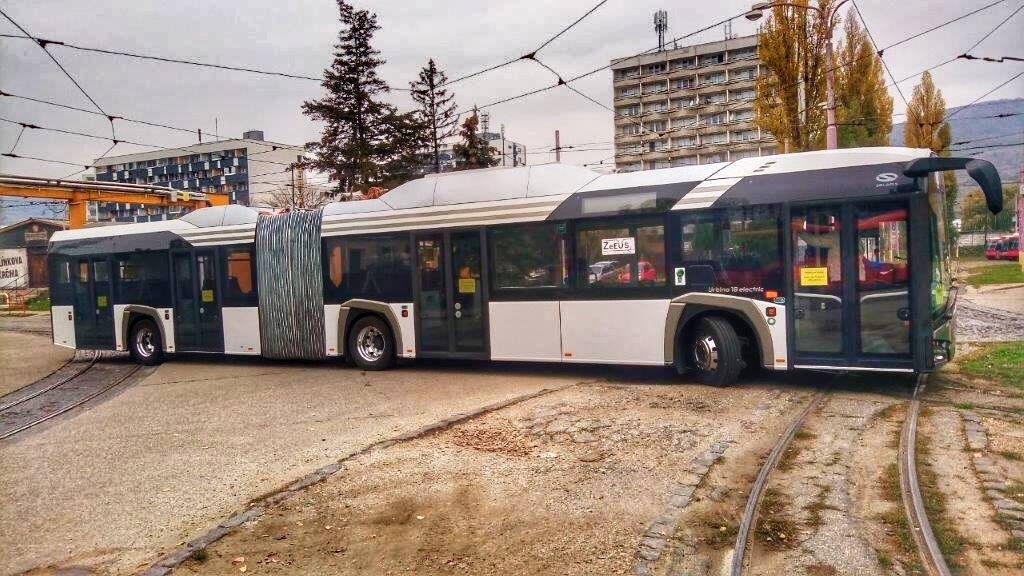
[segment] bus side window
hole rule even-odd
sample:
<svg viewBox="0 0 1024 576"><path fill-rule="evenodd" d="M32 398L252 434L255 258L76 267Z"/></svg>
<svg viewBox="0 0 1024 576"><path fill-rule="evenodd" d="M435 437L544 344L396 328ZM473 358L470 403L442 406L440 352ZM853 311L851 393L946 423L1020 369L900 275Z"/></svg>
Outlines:
<svg viewBox="0 0 1024 576"><path fill-rule="evenodd" d="M251 246L239 248L229 247L224 249L222 268L226 276L222 297L223 304L229 306L258 306L255 272Z"/></svg>

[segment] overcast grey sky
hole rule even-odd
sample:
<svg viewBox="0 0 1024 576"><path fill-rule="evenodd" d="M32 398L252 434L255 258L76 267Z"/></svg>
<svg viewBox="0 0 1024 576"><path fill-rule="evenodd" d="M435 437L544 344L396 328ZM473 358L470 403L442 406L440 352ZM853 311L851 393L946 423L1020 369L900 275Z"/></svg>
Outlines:
<svg viewBox="0 0 1024 576"><path fill-rule="evenodd" d="M329 62L338 27L336 3L331 0L215 2L200 0L83 1L79 0L0 0L2 9L34 35L84 45L317 76ZM319 83L117 57L52 47L52 51L108 113L212 132L217 117L220 134L238 136L246 129L263 129L269 140L297 145L317 138L319 127L300 114L301 102L321 95ZM354 5L377 12L381 28L373 42L387 61L380 73L390 85L406 87L430 56L453 77L529 52L591 7L597 0L494 2L447 0L443 2L355 0ZM656 45L651 14L659 8L669 11L669 37L677 37L744 10L750 1L668 2L661 0L612 0L538 55L566 78ZM562 87L490 109L492 130L504 123L507 137L528 146L530 163L553 161L553 155L532 153L551 149L554 130L559 128L563 145L597 142L595 151L563 154L563 162L594 162L612 157L613 114ZM885 59L896 78L904 78L961 53L1019 7L1022 0L1008 0L984 12L886 52ZM0 38L0 90L90 108L90 104L35 44L24 40ZM990 1L858 0L868 27L882 47L983 5ZM453 86L460 107L482 104L553 83L554 77L535 63L524 61ZM933 72L949 106L968 103L1022 69L1024 65L957 61ZM105 118L0 97L0 116L14 120L104 135L110 134ZM110 143L81 137L28 130L17 145L17 154L87 163L102 153ZM973 51L984 56L1024 56L1024 10ZM119 137L158 145L179 146L195 142L186 134L118 122ZM55 177L66 175L72 168L19 159L0 158L0 172ZM603 71L573 85L611 106L611 71ZM7 153L18 135L19 127L0 122L0 149ZM986 99L1024 96L1023 77ZM685 42L692 43L722 39L720 27ZM753 33L756 27L740 17L732 30L739 35ZM401 109L412 106L407 96L397 92L391 98ZM120 144L114 154L149 150ZM916 78L900 84L908 100ZM0 20L0 33L17 33L10 23ZM897 114L906 108L892 87Z"/></svg>

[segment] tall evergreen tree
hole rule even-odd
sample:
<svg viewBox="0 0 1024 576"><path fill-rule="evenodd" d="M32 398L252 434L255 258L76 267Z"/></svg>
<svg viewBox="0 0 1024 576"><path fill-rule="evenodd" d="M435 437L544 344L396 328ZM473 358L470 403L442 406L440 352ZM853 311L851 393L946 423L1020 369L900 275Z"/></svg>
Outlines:
<svg viewBox="0 0 1024 576"><path fill-rule="evenodd" d="M454 94L450 94L444 86L448 80L444 71L438 69L432 57L419 73L418 80L410 83L411 95L414 101L418 103L421 120L426 124L428 143L431 153L434 172L441 172L440 148L444 139L454 135L457 129L458 119L455 111Z"/></svg>
<svg viewBox="0 0 1024 576"><path fill-rule="evenodd" d="M838 133L839 147L878 146L888 145L892 126L893 100L886 87L883 65L864 29L860 26L855 10L851 9L848 13L844 27L844 35L836 52L835 68Z"/></svg>
<svg viewBox="0 0 1024 576"><path fill-rule="evenodd" d="M457 169L471 169L495 166L498 161L494 156L497 151L478 136L477 130L479 123L479 117L474 109L474 113L466 118L461 127L459 133L462 141L454 146L453 150L456 160Z"/></svg>
<svg viewBox="0 0 1024 576"><path fill-rule="evenodd" d="M337 193L346 193L364 188L380 178L383 166L394 151L388 141L391 135L391 123L398 115L393 106L381 100L381 96L389 92L388 86L378 77L377 68L385 62L371 44L374 32L380 29L375 15L366 10L356 10L344 0L337 0L342 28L334 48L334 62L324 72L322 86L327 92L321 99L303 102L302 109L304 114L325 124L320 141L307 144L315 158L308 164L317 170L327 173L332 181L337 182Z"/></svg>

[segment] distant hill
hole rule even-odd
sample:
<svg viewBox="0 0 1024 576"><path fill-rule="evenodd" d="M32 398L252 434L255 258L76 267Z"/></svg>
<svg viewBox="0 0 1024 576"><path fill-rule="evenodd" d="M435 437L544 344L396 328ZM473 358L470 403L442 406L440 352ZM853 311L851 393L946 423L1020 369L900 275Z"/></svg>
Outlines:
<svg viewBox="0 0 1024 576"><path fill-rule="evenodd" d="M950 120L953 144L952 148L962 150L953 154L982 158L990 161L996 166L1004 183L1018 182L1020 169L1024 159L1024 146L1006 146L988 147L994 145L1024 142L1024 98L1016 98L980 102L959 113ZM904 123L894 124L890 140L893 146L903 146L903 131ZM958 178L962 192L966 185L973 185L973 181L964 172L958 172ZM962 107L947 109L947 114L951 114ZM1018 114L1015 116L999 117L999 115ZM955 143L969 141L962 144Z"/></svg>

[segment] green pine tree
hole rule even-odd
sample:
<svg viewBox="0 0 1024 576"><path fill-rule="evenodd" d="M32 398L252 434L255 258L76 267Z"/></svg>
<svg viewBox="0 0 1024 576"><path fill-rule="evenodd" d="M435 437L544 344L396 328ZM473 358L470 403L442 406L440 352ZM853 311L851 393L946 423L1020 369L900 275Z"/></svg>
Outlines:
<svg viewBox="0 0 1024 576"><path fill-rule="evenodd" d="M458 124L454 96L444 87L448 80L444 71L438 69L432 57L419 74L418 80L410 83L411 95L414 101L418 103L421 120L427 125L427 136L433 172L441 172L440 148L444 139L455 134Z"/></svg>
<svg viewBox="0 0 1024 576"><path fill-rule="evenodd" d="M459 133L462 141L454 146L453 150L456 161L456 169L461 170L491 167L496 165L499 161L495 158L496 150L485 141L480 138L477 129L479 122L479 118L475 110L473 114L466 118L462 125Z"/></svg>
<svg viewBox="0 0 1024 576"><path fill-rule="evenodd" d="M382 96L389 92L389 88L378 75L377 68L385 62L371 44L374 33L380 29L375 15L366 10L357 10L343 0L338 0L341 28L334 50L334 62L324 72L322 86L327 92L321 99L303 102L302 110L305 115L325 124L320 140L307 145L314 157L307 165L317 170L327 173L332 181L337 182L336 193L348 193L366 188L380 180L389 161L393 160L395 146L389 141L394 136L396 119L401 117L392 105L382 101Z"/></svg>

